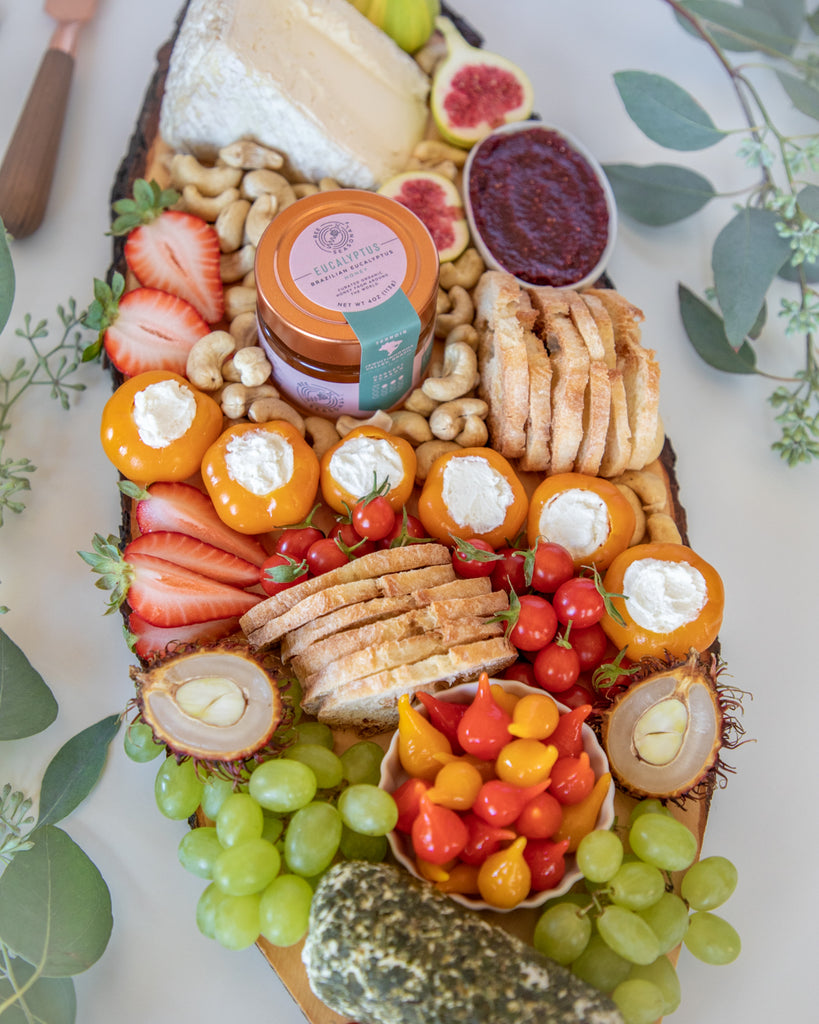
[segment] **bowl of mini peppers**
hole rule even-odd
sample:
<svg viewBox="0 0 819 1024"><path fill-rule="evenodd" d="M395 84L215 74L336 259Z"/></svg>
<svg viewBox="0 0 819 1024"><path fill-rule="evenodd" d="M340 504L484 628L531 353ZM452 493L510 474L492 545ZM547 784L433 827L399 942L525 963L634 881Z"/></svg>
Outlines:
<svg viewBox="0 0 819 1024"><path fill-rule="evenodd" d="M478 680L432 694L403 695L399 701L399 725L382 762L380 783L395 799L400 814L395 830L388 836L393 855L410 873L427 881L466 907L503 912L536 906L568 891L581 876L573 856L582 837L593 829L609 829L614 821L614 788L605 753L586 720L592 709L586 704L570 710L545 692L514 680L490 679L485 672Z"/></svg>

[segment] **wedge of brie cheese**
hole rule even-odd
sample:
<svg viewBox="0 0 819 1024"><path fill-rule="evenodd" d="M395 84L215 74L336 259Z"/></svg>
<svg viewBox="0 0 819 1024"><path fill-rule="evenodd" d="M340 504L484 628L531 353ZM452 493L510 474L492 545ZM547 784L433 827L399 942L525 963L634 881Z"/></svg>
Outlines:
<svg viewBox="0 0 819 1024"><path fill-rule="evenodd" d="M220 148L240 138L252 138L287 155L292 172L311 181L331 176L344 186L372 188L403 168L426 127L428 80L415 61L345 0L191 0L173 47L160 115L160 135L174 149L211 159Z"/></svg>

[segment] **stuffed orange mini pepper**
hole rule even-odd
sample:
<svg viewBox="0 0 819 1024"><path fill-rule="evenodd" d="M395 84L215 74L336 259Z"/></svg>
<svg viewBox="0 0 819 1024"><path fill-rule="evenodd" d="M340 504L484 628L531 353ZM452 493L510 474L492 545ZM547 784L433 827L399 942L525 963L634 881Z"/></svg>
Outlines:
<svg viewBox="0 0 819 1024"><path fill-rule="evenodd" d="M534 548L540 538L562 545L569 550L577 568L586 565L594 565L599 569L605 569L615 557L630 544L636 527L635 514L629 502L614 484L607 480L589 475L569 472L548 477L541 482L532 494L528 513L527 536L530 547Z"/></svg>
<svg viewBox="0 0 819 1024"><path fill-rule="evenodd" d="M143 484L159 481L178 481L187 479L198 471L204 453L220 434L223 421L220 406L209 396L195 388L181 375L168 371L146 371L129 379L116 390L104 407L101 422L101 442L107 457L126 479Z"/></svg>
<svg viewBox="0 0 819 1024"><path fill-rule="evenodd" d="M654 542L633 546L616 557L605 574L602 586L612 595L611 600L622 621L606 612L600 624L615 646L626 649L627 656L634 661L646 656L663 657L666 653L675 657L685 657L692 647L702 653L714 642L721 626L724 608L724 587L718 572L690 548L683 544Z"/></svg>
<svg viewBox="0 0 819 1024"><path fill-rule="evenodd" d="M352 430L324 454L321 461L321 492L326 503L336 512L343 514L361 499L389 480L389 488L384 494L393 510L400 513L410 496L414 485L417 459L414 450L408 441L374 426L363 425Z"/></svg>
<svg viewBox="0 0 819 1024"><path fill-rule="evenodd" d="M319 479L319 464L317 456L295 427L282 419L264 423L238 423L226 429L205 453L201 467L203 480L219 517L228 525L241 533L258 534L304 520L314 505Z"/></svg>
<svg viewBox="0 0 819 1024"><path fill-rule="evenodd" d="M454 538L464 539L479 538L496 547L513 541L526 519L528 503L525 490L509 462L494 450L485 447L455 449L439 457L432 465L419 497L418 514L427 533L432 537L451 544Z"/></svg>

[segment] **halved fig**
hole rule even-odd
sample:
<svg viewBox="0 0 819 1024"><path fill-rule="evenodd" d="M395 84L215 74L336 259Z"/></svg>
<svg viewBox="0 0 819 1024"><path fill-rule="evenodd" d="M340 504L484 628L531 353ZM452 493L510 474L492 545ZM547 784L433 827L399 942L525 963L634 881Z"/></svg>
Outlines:
<svg viewBox="0 0 819 1024"><path fill-rule="evenodd" d="M137 687L137 700L142 719L151 727L155 739L179 757L186 756L206 763L236 763L244 761L269 743L282 718L282 702L276 681L263 665L244 646L218 645L213 647L187 651L156 661L145 672L132 669L131 674Z"/></svg>
<svg viewBox="0 0 819 1024"><path fill-rule="evenodd" d="M494 129L508 122L525 120L531 115L534 99L534 92L528 76L513 62L499 55L470 45L448 18L438 17L435 25L443 34L449 53L435 70L430 93L430 108L438 130L448 142L468 149Z"/></svg>
<svg viewBox="0 0 819 1024"><path fill-rule="evenodd" d="M407 171L389 179L379 188L380 193L394 199L412 211L427 227L437 248L441 262L453 261L466 249L470 238L469 230L460 194L454 183L444 175L436 172Z"/></svg>

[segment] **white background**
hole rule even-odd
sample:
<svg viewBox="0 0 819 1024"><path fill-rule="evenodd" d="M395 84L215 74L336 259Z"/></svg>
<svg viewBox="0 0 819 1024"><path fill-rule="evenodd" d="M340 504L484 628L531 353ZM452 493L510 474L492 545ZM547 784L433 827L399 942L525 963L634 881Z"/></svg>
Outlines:
<svg viewBox="0 0 819 1024"><path fill-rule="evenodd" d="M744 950L734 966L706 968L683 951L680 968L684 996L674 1024L763 1024L811 1020L819 994L816 977L817 847L815 726L819 465L789 469L768 448L778 434L765 398L775 386L767 380L717 374L697 359L683 334L675 303L679 280L701 295L709 283L710 244L731 211L725 202L675 227L657 230L622 224L610 271L620 291L646 311L644 341L656 349L662 368L662 410L678 459L678 473L693 546L722 572L728 597L721 639L734 685L753 694L743 719L750 742L727 757L738 770L714 799L704 851L729 856L739 867L740 887L723 911L742 934ZM89 547L93 532L116 532L119 512L114 472L100 450L96 431L110 381L94 366L81 373L89 388L69 414L40 394L28 396L14 412L5 457L30 457L38 466L24 515L9 517L0 534L0 602L11 608L0 624L27 653L61 702L59 720L39 737L0 746L0 780L36 790L47 761L67 738L98 719L123 709L132 691L117 617L102 617L103 598L75 551ZM127 761L117 738L100 785L64 826L99 866L111 890L116 924L104 959L77 980L80 1022L92 1024L253 1019L289 1024L303 1019L259 953L225 953L197 933L193 910L202 885L177 866L175 848L186 826L161 819L152 797L154 769ZM627 118L612 81L614 71L633 68L667 74L699 98L721 128L742 124L726 77L706 50L682 32L661 0L463 0L456 7L482 32L489 47L517 61L534 79L539 114L579 136L603 162L675 161L676 156L648 142ZM45 224L32 238L13 243L18 292L9 326L0 340L0 364L7 373L23 342L12 334L27 312L56 322L55 306L72 296L87 306L94 276L103 276L110 261L108 194L154 68L154 53L172 32L177 6L172 0L101 0L98 18L83 32L55 185ZM53 25L34 0L0 0L0 149L4 149ZM689 160L726 192L750 180L734 156L737 141L731 138ZM798 342L785 342L778 330L765 335L759 364L774 371L792 371L802 359ZM788 119L793 131L814 131L815 126ZM767 95L777 95L774 82L764 80Z"/></svg>

